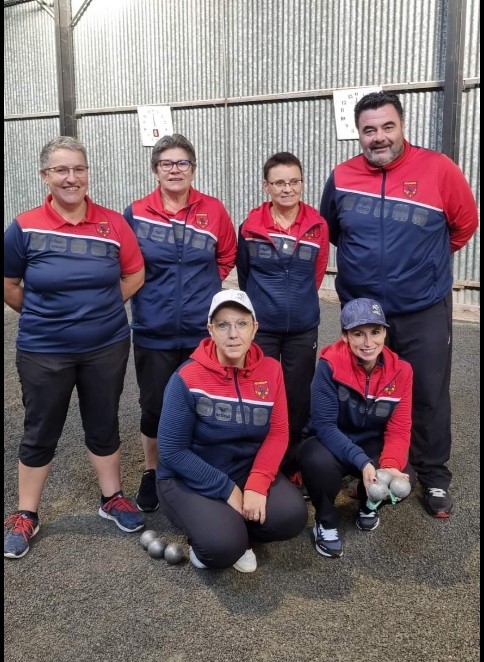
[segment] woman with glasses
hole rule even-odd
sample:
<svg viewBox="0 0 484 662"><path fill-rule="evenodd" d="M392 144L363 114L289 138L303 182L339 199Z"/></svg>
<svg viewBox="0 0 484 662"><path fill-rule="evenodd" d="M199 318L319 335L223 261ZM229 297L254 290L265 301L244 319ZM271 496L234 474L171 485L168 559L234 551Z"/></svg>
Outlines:
<svg viewBox="0 0 484 662"><path fill-rule="evenodd" d="M19 215L7 228L4 238L4 302L20 314L16 361L25 409L24 432L19 451L19 496L18 511L8 518L3 556L14 559L23 557L29 550L30 540L39 530L38 510L43 490L66 419L72 392L76 388L89 459L96 472L101 490L101 501L98 514L128 533L140 530L144 525L143 517L121 491L118 412L130 347L130 331L124 303L142 286L144 278L143 258L134 234L120 214L95 204L88 196L88 168L86 150L82 144L70 137L60 136L44 146L40 155L40 174L49 192L43 205Z"/></svg>
<svg viewBox="0 0 484 662"><path fill-rule="evenodd" d="M144 258L146 271L145 285L131 301L134 356L141 412L140 430L145 459L145 468L135 500L138 509L148 512L156 510L159 504L156 491L155 472L158 458L156 438L165 387L172 374L190 355L207 332L206 325L206 303L221 287L222 282L234 267L236 254L236 236L233 223L222 203L217 199L202 193L192 187L197 165L195 151L190 141L180 134L163 136L153 147L151 158L151 169L157 183L156 189L145 197L132 203L123 214L137 237Z"/></svg>
<svg viewBox="0 0 484 662"><path fill-rule="evenodd" d="M263 189L271 199L251 211L239 231L237 269L239 286L253 301L259 323L257 342L266 355L277 359L282 365L287 394L289 417L289 448L281 470L297 482L301 482L295 458L296 445L301 441L301 433L308 420L310 404L310 386L315 370L320 314L318 291L324 276L328 260L329 242L327 224L317 210L302 202L303 180L302 166L298 158L289 152L279 152L268 158L263 169Z"/></svg>
<svg viewBox="0 0 484 662"><path fill-rule="evenodd" d="M207 327L211 337L202 340L187 362L171 377L167 386L158 431L158 453L157 484L159 499L168 518L188 535L190 560L196 568L233 568L244 573L256 571L257 563L252 543L291 539L301 532L307 521L307 507L297 488L278 472L288 441L287 407L281 365L265 355L253 341L258 327L253 306L248 296L239 290L223 290L213 297L209 310Z"/></svg>

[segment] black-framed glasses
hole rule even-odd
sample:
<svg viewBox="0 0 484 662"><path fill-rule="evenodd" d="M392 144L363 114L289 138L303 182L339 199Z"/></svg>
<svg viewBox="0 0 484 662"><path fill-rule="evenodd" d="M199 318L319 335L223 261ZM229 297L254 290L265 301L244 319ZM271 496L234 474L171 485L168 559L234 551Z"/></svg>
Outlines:
<svg viewBox="0 0 484 662"><path fill-rule="evenodd" d="M65 166L60 166L45 168L42 170L52 172L56 175L61 176L67 176L70 174L71 170L75 176L80 177L85 177L88 172L88 168L87 164L82 166L69 167Z"/></svg>
<svg viewBox="0 0 484 662"><path fill-rule="evenodd" d="M186 159L176 161L168 160L162 160L158 161L158 164L163 172L170 172L175 165L179 171L184 172L188 171L192 163L191 161Z"/></svg>
<svg viewBox="0 0 484 662"><path fill-rule="evenodd" d="M267 182L278 190L282 190L288 186L293 190L298 188L302 183L304 179L295 179L295 178L288 181L279 180L272 182Z"/></svg>

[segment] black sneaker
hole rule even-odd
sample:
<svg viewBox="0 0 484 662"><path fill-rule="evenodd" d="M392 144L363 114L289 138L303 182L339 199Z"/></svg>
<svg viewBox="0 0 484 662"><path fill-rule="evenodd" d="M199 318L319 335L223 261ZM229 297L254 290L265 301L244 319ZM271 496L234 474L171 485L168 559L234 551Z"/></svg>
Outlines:
<svg viewBox="0 0 484 662"><path fill-rule="evenodd" d="M143 512L152 512L158 509L159 505L159 502L156 490L156 473L154 469L144 471L143 473L139 489L135 497L135 503L138 509Z"/></svg>
<svg viewBox="0 0 484 662"><path fill-rule="evenodd" d="M440 488L426 488L424 496L424 504L427 511L432 517L441 518L448 518L453 509L453 501L448 491Z"/></svg>
<svg viewBox="0 0 484 662"><path fill-rule="evenodd" d="M316 521L313 530L316 551L323 556L336 558L343 556L343 543L339 536L338 532L336 528L328 529L324 528L321 522Z"/></svg>
<svg viewBox="0 0 484 662"><path fill-rule="evenodd" d="M373 510L360 509L357 515L356 520L356 525L360 530L365 531L371 531L377 528L380 522L378 513Z"/></svg>

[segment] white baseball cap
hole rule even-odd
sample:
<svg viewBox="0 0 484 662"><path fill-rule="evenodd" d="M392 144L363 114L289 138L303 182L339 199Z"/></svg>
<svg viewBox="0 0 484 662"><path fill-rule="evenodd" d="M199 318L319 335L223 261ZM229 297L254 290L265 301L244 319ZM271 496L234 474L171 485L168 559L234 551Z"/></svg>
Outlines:
<svg viewBox="0 0 484 662"><path fill-rule="evenodd" d="M224 289L213 296L208 315L208 323L210 323L211 319L218 308L225 304L229 304L231 303L236 304L244 308L253 315L255 321L256 319L255 311L252 304L246 293L242 291L234 289Z"/></svg>

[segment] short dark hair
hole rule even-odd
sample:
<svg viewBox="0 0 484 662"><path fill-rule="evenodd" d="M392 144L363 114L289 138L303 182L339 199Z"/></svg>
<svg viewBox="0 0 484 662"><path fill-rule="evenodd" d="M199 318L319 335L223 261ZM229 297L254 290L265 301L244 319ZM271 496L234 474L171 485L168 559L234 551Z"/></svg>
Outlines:
<svg viewBox="0 0 484 662"><path fill-rule="evenodd" d="M360 99L355 106L354 113L355 124L358 129L359 118L362 112L368 110L375 110L386 105L393 105L402 120L404 119L404 111L398 96L392 92L380 91L382 92L375 92L367 94Z"/></svg>
<svg viewBox="0 0 484 662"><path fill-rule="evenodd" d="M188 155L194 169L196 168L196 157L195 150L191 142L181 134L175 133L171 135L165 135L157 141L152 150L151 161L151 167L153 172L155 172L162 153L169 149L176 148L180 148L187 152Z"/></svg>
<svg viewBox="0 0 484 662"><path fill-rule="evenodd" d="M291 153L287 152L278 152L269 158L265 163L263 167L263 172L264 180L267 181L268 174L271 168L280 165L296 165L300 170L302 176L303 172L302 166L300 160L296 156Z"/></svg>

